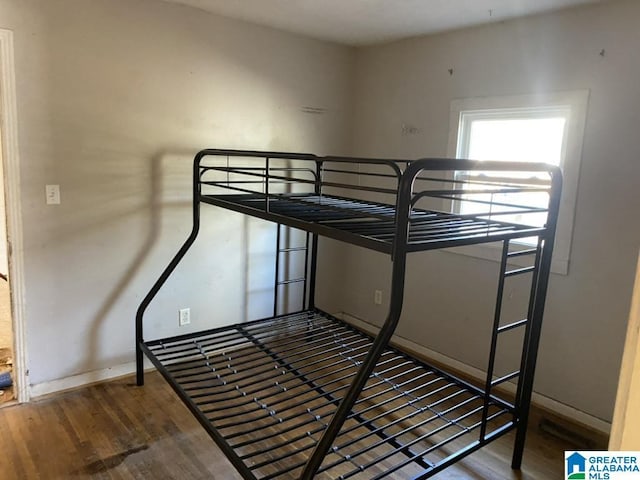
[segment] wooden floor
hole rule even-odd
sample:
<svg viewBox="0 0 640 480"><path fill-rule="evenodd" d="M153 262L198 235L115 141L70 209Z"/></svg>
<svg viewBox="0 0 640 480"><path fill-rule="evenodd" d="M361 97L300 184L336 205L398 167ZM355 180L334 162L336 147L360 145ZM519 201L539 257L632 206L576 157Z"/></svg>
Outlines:
<svg viewBox="0 0 640 480"><path fill-rule="evenodd" d="M50 398L0 409L0 476L3 480L20 479L178 479L182 480L201 479L233 480L241 479L213 442L157 373L146 375L146 386L138 388L131 377L56 395ZM506 479L543 480L561 478L563 470L563 451L581 447L566 440L562 441L538 429L534 421L529 433L522 472L514 471L509 467L513 434L504 437L434 477L439 480L502 480Z"/></svg>

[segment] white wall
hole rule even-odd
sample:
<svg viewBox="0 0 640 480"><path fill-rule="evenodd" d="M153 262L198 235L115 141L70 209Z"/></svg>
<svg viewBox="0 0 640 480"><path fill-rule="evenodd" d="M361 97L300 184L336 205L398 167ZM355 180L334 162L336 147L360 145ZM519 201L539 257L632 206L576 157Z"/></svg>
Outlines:
<svg viewBox="0 0 640 480"><path fill-rule="evenodd" d="M25 262L27 344L29 383L36 385L133 361L135 309L143 296L185 238L190 228L189 176L193 154L202 147L216 147L347 153L353 50L214 16L191 8L147 0L0 0L0 27L14 31L19 123ZM272 309L269 294L271 262L264 253L273 246L273 227L212 208L204 210L201 237L150 310L147 338L177 332L177 309L191 307L193 330L241 319ZM44 184L60 184L62 205L45 206ZM301 109L306 106L325 108L325 115L306 114ZM251 312L242 306L251 299Z"/></svg>
<svg viewBox="0 0 640 480"><path fill-rule="evenodd" d="M638 60L640 1L622 1L432 36L428 36L359 50L356 61L356 103L354 111L355 154L411 158L447 155L450 100L457 98L590 89L590 94L569 275L552 275L535 388L542 394L606 420L611 420L640 232L637 209L640 204L640 145L637 130L640 120L640 64ZM496 264L451 253L436 252L411 256L403 318L398 331L400 335L476 367L485 365L488 330L477 317L493 309L493 293L497 272ZM372 304L374 288L386 288L389 269L382 256L350 247L344 285L355 285L355 295L342 298L345 311L359 317L381 319L387 311ZM402 123L418 127L419 134L402 136Z"/></svg>

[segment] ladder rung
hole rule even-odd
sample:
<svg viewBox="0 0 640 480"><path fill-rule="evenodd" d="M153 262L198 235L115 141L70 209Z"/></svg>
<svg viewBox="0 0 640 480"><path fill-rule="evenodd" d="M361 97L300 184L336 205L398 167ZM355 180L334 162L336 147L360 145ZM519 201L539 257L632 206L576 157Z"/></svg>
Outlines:
<svg viewBox="0 0 640 480"><path fill-rule="evenodd" d="M529 266L531 267L526 267L518 269L507 271L504 273L505 277L508 277L527 273L532 272L535 270L535 266Z"/></svg>
<svg viewBox="0 0 640 480"><path fill-rule="evenodd" d="M297 278L299 279L294 279L281 281L277 282L277 285L285 285L293 283L296 283L305 282L305 278Z"/></svg>
<svg viewBox="0 0 640 480"><path fill-rule="evenodd" d="M291 252L298 251L304 251L308 250L307 247L291 247L289 248L279 249L278 252L281 253Z"/></svg>
<svg viewBox="0 0 640 480"><path fill-rule="evenodd" d="M519 370L518 370L492 381L491 384L492 387L500 384L519 376L520 372Z"/></svg>
<svg viewBox="0 0 640 480"><path fill-rule="evenodd" d="M499 327L497 331L500 333L522 326L527 324L528 320L529 319L525 319L518 321Z"/></svg>
<svg viewBox="0 0 640 480"><path fill-rule="evenodd" d="M509 258L529 255L533 255L533 254L537 253L537 249L529 249L525 250L521 250L508 253L507 255Z"/></svg>

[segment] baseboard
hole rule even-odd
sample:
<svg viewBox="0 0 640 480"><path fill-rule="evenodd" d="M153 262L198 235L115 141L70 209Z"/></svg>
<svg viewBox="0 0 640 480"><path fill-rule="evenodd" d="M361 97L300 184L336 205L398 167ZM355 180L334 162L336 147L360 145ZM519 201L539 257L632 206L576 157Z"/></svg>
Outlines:
<svg viewBox="0 0 640 480"><path fill-rule="evenodd" d="M534 391L532 398L532 403L535 407L552 412L559 416L596 431L604 435L609 435L611 428L611 424L601 419L550 398ZM395 335L391 341L399 347L437 364L445 366L465 376L475 379L484 379L487 375L483 371L425 347L405 338ZM369 323L345 312L340 312L333 315L368 333L374 333L378 328ZM511 384L504 384L505 390L515 393L515 386Z"/></svg>
<svg viewBox="0 0 640 480"><path fill-rule="evenodd" d="M134 361L128 363L92 371L46 382L30 385L29 395L31 400L36 400L39 398L52 394L75 389L93 384L131 375L136 372L136 366ZM152 364L145 359L145 370L153 368Z"/></svg>

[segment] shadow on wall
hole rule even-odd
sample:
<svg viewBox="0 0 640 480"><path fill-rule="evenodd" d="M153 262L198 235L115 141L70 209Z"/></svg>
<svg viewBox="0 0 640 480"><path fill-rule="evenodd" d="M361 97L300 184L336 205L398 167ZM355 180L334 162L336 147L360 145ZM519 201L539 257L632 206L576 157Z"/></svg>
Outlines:
<svg viewBox="0 0 640 480"><path fill-rule="evenodd" d="M276 239L276 226L272 223L213 207L203 207L201 211L201 228L197 239L154 298L144 316L145 338L175 335L269 316L273 313ZM153 156L149 161L147 196L135 212L143 218L140 241L126 239L118 244L137 245L134 252L126 251L126 256L131 259L108 283L113 286L94 313L86 335L86 355L75 364L78 370L93 370L130 361L134 345L133 324L139 303L188 237L192 228L192 170L193 152L163 152ZM281 275L290 278L298 275L303 269L297 259L287 259L281 266ZM178 327L177 310L183 307L191 307L191 326ZM290 299L286 290L281 290L279 305L286 310L300 308L296 299ZM300 242L297 234L286 233L281 247ZM113 250L104 256L105 261L116 258Z"/></svg>
<svg viewBox="0 0 640 480"><path fill-rule="evenodd" d="M88 333L87 355L80 365L86 365L93 366L99 364L98 354L100 347L99 337L101 328L108 318L109 313L122 295L130 286L136 275L140 270L158 238L160 231L162 200L162 167L164 154L160 153L151 158L150 165L150 181L149 196L147 200L147 233L136 254L134 260L124 272L118 281L114 281L115 288L108 294L92 320L90 329ZM133 324L134 313L131 315L131 323ZM133 335L130 342L134 343Z"/></svg>

